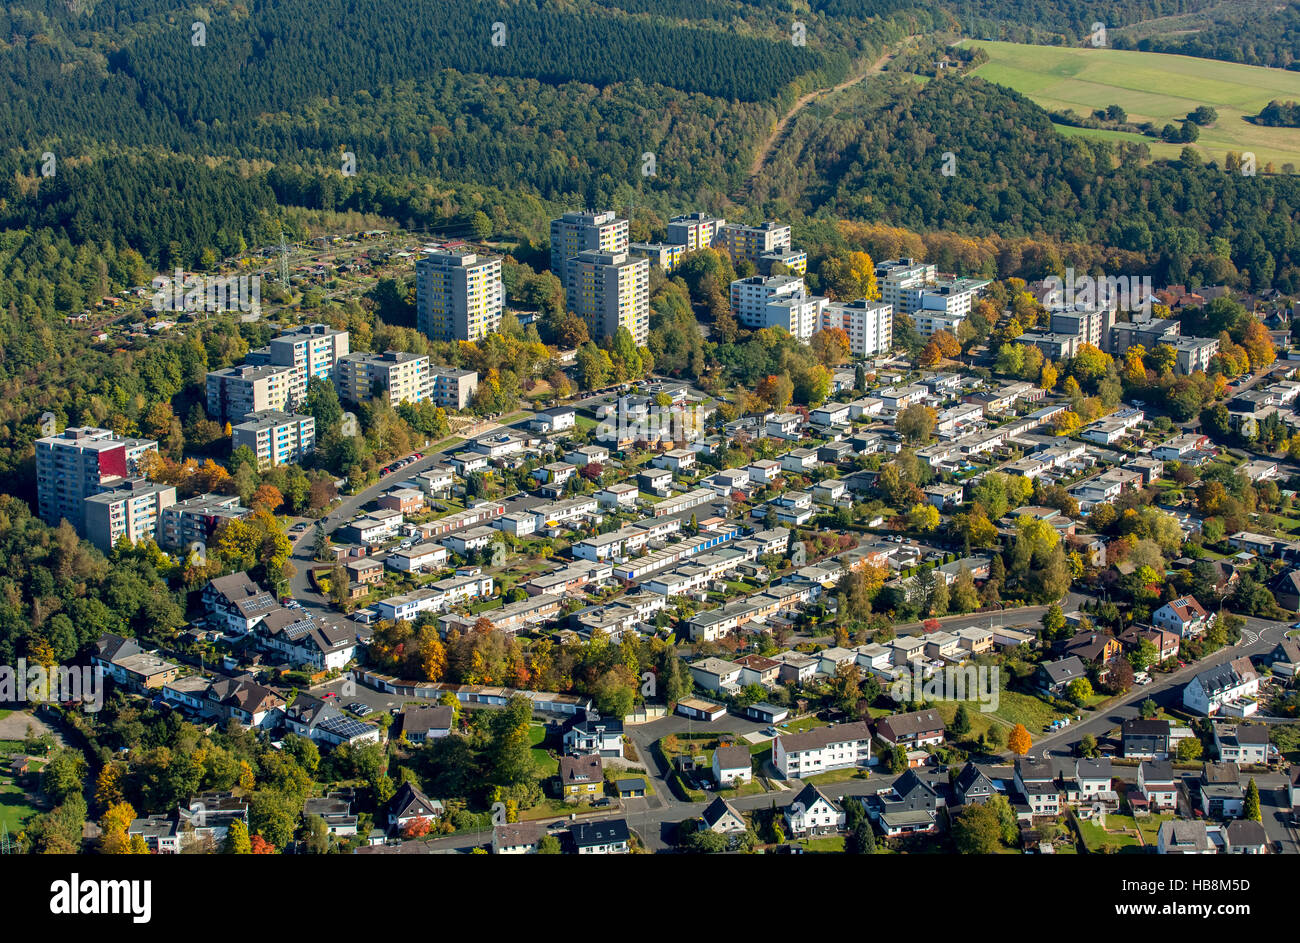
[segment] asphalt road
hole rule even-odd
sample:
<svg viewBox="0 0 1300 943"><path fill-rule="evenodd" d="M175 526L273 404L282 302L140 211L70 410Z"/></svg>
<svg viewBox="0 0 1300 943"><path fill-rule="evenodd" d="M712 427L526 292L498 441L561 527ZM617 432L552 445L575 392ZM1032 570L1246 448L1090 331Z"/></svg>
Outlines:
<svg viewBox="0 0 1300 943"><path fill-rule="evenodd" d="M435 452L425 452L423 458L386 477L355 495L346 498L321 521L321 525L327 534L331 534L350 521L364 507L398 482L421 472L446 459L450 454L463 448L465 443L459 443L451 447ZM296 571L290 582L291 595L307 610L315 615L324 615L335 612L328 600L313 590L307 572L319 563L314 558L316 526L310 526L295 538L291 555ZM529 415L507 426L490 422L471 427L465 433L465 438L480 437L501 429L525 425L532 417Z"/></svg>
<svg viewBox="0 0 1300 943"><path fill-rule="evenodd" d="M1241 641L1236 645L1170 674L1155 674L1151 684L1138 686L1094 715L1057 733L1039 738L1036 731L1029 731L1035 740L1030 755L1070 753L1086 733L1099 739L1125 721L1140 716L1138 706L1149 697L1162 706L1181 706L1181 689L1194 675L1244 655L1257 656L1270 650L1281 640L1288 624L1247 617Z"/></svg>

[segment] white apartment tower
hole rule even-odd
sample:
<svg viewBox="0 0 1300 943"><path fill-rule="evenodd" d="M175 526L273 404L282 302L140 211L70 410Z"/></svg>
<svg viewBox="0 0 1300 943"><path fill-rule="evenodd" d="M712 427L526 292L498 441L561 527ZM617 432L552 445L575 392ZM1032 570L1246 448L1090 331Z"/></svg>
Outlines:
<svg viewBox="0 0 1300 943"><path fill-rule="evenodd" d="M568 289L568 272L567 261L586 251L609 253L627 252L629 245L629 225L627 220L618 218L613 211L596 212L570 212L557 219L552 220L550 225L551 269Z"/></svg>
<svg viewBox="0 0 1300 943"><path fill-rule="evenodd" d="M627 328L637 346L645 346L649 333L649 259L630 257L627 252L584 251L566 261L566 297L569 310L585 319L593 341L615 335L619 327Z"/></svg>
<svg viewBox="0 0 1300 943"><path fill-rule="evenodd" d="M903 305L903 290L922 288L936 279L938 270L935 265L922 263L912 258L901 258L896 260L879 262L875 270L882 301L893 306L895 313L911 314Z"/></svg>
<svg viewBox="0 0 1300 943"><path fill-rule="evenodd" d="M851 354L857 357L866 357L888 352L892 348L893 306L887 302L869 301L864 299L842 304L834 303L828 304L821 312L820 331L835 328L844 330L849 340Z"/></svg>
<svg viewBox="0 0 1300 943"><path fill-rule="evenodd" d="M769 303L789 297L806 295L805 283L801 277L786 275L772 276L754 276L735 280L730 285L730 302L732 313L740 324L751 329L756 329L768 326L766 309Z"/></svg>
<svg viewBox="0 0 1300 943"><path fill-rule="evenodd" d="M724 219L714 218L705 213L694 213L673 217L667 226L667 242L684 246L687 252L713 247L719 240L726 223Z"/></svg>
<svg viewBox="0 0 1300 943"><path fill-rule="evenodd" d="M61 519L66 519L84 535L86 498L117 487L135 473L138 462L146 452L157 451L157 442L153 440L119 437L107 429L88 427L70 427L62 432L35 440L35 452L39 514L46 523L56 526Z"/></svg>
<svg viewBox="0 0 1300 943"><path fill-rule="evenodd" d="M429 357L407 352L389 351L382 354L370 353L355 353L343 358L339 363L338 384L340 397L352 403L368 402L380 390L387 391L390 404L395 406L403 402L419 403L433 396L435 380Z"/></svg>
<svg viewBox="0 0 1300 943"><path fill-rule="evenodd" d="M476 341L499 329L504 305L504 294L500 259L482 257L463 247L444 246L427 250L417 262L417 306L418 330L435 341Z"/></svg>

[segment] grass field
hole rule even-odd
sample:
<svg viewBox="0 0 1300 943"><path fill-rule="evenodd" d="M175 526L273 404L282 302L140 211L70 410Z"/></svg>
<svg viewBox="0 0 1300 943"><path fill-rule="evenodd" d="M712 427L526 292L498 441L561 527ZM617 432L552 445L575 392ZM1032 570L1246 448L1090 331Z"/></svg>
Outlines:
<svg viewBox="0 0 1300 943"><path fill-rule="evenodd" d="M546 737L546 728L541 725L531 725L529 732L531 746L531 754L538 773L543 776L554 776L558 771L558 760L549 753L543 745Z"/></svg>
<svg viewBox="0 0 1300 943"><path fill-rule="evenodd" d="M1012 725L1019 723L1024 725L1035 741L1044 733L1044 727L1053 721L1065 716L1037 697L1019 692L1002 691L998 708L993 715Z"/></svg>
<svg viewBox="0 0 1300 943"><path fill-rule="evenodd" d="M0 779L0 820L6 825L11 838L15 837L25 823L35 812L23 790L6 776Z"/></svg>
<svg viewBox="0 0 1300 943"><path fill-rule="evenodd" d="M1160 127L1167 123L1179 124L1198 105L1209 105L1219 113L1216 124L1202 129L1195 145L1205 156L1221 162L1226 151L1252 151L1262 172L1267 162L1300 164L1300 129L1261 127L1246 121L1272 100L1300 100L1300 73L1205 59L1134 51L1028 45L981 41L971 42L985 49L991 60L974 71L982 78L1018 90L1047 110L1067 110L1087 117L1095 109L1116 103L1126 111L1131 122L1151 121ZM1184 145L1170 144L1138 134L1057 126L1065 134L1147 143L1156 157L1177 157Z"/></svg>

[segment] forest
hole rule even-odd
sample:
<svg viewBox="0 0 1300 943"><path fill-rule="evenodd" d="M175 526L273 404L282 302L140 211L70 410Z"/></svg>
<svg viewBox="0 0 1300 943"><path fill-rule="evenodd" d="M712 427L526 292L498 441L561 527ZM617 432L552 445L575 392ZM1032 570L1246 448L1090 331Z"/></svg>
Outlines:
<svg viewBox="0 0 1300 943"><path fill-rule="evenodd" d="M1287 69L1300 69L1300 3L1260 5L1250 4L1219 4L1205 14L1208 20L1196 23L1195 30L1134 38L1122 33L1113 37L1112 44L1115 48L1168 53Z"/></svg>
<svg viewBox="0 0 1300 943"><path fill-rule="evenodd" d="M1247 176L1230 172L1231 161L1205 163L1188 149L1177 162L1152 161L1144 145L1113 144L1058 135L1046 114L1018 93L976 78L942 79L921 86L903 81L872 83L832 113L812 108L798 118L758 188L770 204L918 231L945 230L971 235L1044 237L1138 253L1158 283L1198 278L1210 284L1241 277L1253 288L1300 289L1296 210L1300 205L1300 180L1290 174ZM1041 270L1015 273L1031 279L1050 273L1051 259L1045 259ZM955 174L941 174L944 153L954 155Z"/></svg>

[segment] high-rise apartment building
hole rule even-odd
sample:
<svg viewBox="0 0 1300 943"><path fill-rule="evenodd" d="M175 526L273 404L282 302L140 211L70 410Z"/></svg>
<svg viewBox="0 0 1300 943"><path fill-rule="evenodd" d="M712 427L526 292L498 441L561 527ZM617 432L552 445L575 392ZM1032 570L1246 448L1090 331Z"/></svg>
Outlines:
<svg viewBox="0 0 1300 943"><path fill-rule="evenodd" d="M722 232L722 241L734 262L747 261L757 265L762 255L791 248L791 231L789 226L770 221L755 226L733 223L724 225Z"/></svg>
<svg viewBox="0 0 1300 943"><path fill-rule="evenodd" d="M687 249L682 245L669 242L661 243L645 243L631 242L629 246L629 254L635 257L647 258L662 271L672 273L680 263Z"/></svg>
<svg viewBox="0 0 1300 943"><path fill-rule="evenodd" d="M500 258L481 257L464 246L448 245L427 250L417 262L417 323L420 331L435 341L476 341L499 330L504 306L504 293Z"/></svg>
<svg viewBox="0 0 1300 943"><path fill-rule="evenodd" d="M248 413L269 410L291 411L304 401L306 386L306 365L285 366L272 364L245 365L209 372L206 379L207 412L216 420L240 421Z"/></svg>
<svg viewBox="0 0 1300 943"><path fill-rule="evenodd" d="M821 312L820 330L836 328L844 330L849 340L851 354L858 357L865 357L888 352L892 348L893 308L891 304L878 301L859 300L847 303L830 303Z"/></svg>
<svg viewBox="0 0 1300 943"><path fill-rule="evenodd" d="M38 513L48 524L55 525L65 518L84 535L85 499L117 486L135 473L140 457L159 448L154 440L117 437L111 430L89 427L70 427L62 432L35 440L35 453L38 496Z"/></svg>
<svg viewBox="0 0 1300 943"><path fill-rule="evenodd" d="M240 506L238 496L203 494L162 507L157 540L158 544L165 549L187 548L195 541L207 542L217 527L226 521L246 518L252 514L250 509Z"/></svg>
<svg viewBox="0 0 1300 943"><path fill-rule="evenodd" d="M246 414L245 421L232 427L231 450L246 446L256 455L259 471L275 466L298 462L315 448L315 419L311 416L298 415L276 410L267 410Z"/></svg>
<svg viewBox="0 0 1300 943"><path fill-rule="evenodd" d="M940 329L956 335L957 328L970 314L974 300L982 289L988 285L988 280L957 278L934 282L922 287L900 289L899 293L901 312L912 317L918 333L923 337L928 337Z"/></svg>
<svg viewBox="0 0 1300 943"><path fill-rule="evenodd" d="M594 212L570 212L550 222L551 268L568 290L568 261L583 252L622 253L629 249L629 225L627 220L618 218L613 211Z"/></svg>
<svg viewBox="0 0 1300 943"><path fill-rule="evenodd" d="M87 497L84 502L84 536L106 553L110 551L123 536L133 544L145 539L158 541L160 520L163 509L176 503L176 491L175 486L155 483L142 478L132 478L121 482L114 488Z"/></svg>
<svg viewBox="0 0 1300 943"><path fill-rule="evenodd" d="M892 305L895 313L910 314L903 306L902 295L903 290L920 289L937 278L937 269L935 265L922 263L912 258L901 258L893 261L883 261L877 264L875 272L882 301Z"/></svg>
<svg viewBox="0 0 1300 943"><path fill-rule="evenodd" d="M1051 310L1050 315L1050 331L1055 334L1062 334L1077 337L1080 343L1090 344L1101 350L1109 350L1111 329L1116 322L1116 309L1108 305L1100 307Z"/></svg>
<svg viewBox="0 0 1300 943"><path fill-rule="evenodd" d="M828 303L828 299L818 296L813 296L802 291L773 298L764 306L761 317L762 321L761 327L782 327L800 341L808 342L822 320L822 314Z"/></svg>
<svg viewBox="0 0 1300 943"><path fill-rule="evenodd" d="M469 405L478 387L478 375L475 371L435 365L430 368L433 378L433 400L435 404L445 409L463 410Z"/></svg>
<svg viewBox="0 0 1300 943"><path fill-rule="evenodd" d="M593 341L615 335L620 327L627 328L637 346L645 346L649 335L649 259L632 257L626 252L584 251L566 261L566 294L568 310L584 318Z"/></svg>
<svg viewBox="0 0 1300 943"><path fill-rule="evenodd" d="M712 217L706 213L698 212L690 214L673 217L667 227L667 242L683 246L687 252L714 247L720 243L721 233L726 224L726 220Z"/></svg>
<svg viewBox="0 0 1300 943"><path fill-rule="evenodd" d="M786 297L806 294L805 283L801 277L786 275L772 276L753 276L732 281L729 292L731 309L738 322L747 328L756 329L766 326L766 307L771 302Z"/></svg>
<svg viewBox="0 0 1300 943"><path fill-rule="evenodd" d="M338 383L340 397L352 403L368 402L380 390L387 391L390 403L394 406L403 402L419 403L433 396L434 379L429 357L406 352L389 351L382 354L370 353L355 353L342 358L339 364Z"/></svg>

